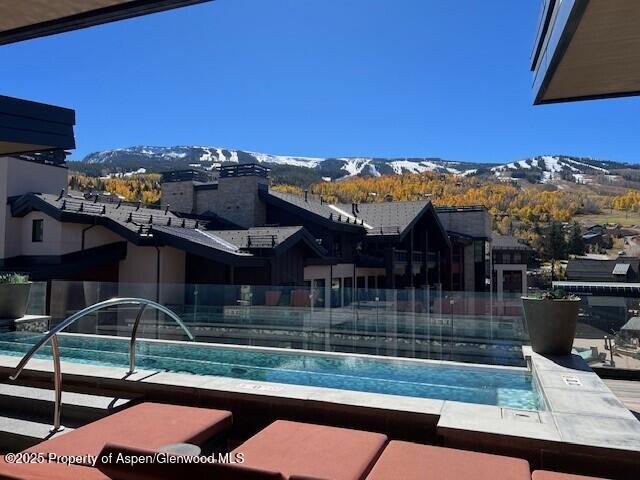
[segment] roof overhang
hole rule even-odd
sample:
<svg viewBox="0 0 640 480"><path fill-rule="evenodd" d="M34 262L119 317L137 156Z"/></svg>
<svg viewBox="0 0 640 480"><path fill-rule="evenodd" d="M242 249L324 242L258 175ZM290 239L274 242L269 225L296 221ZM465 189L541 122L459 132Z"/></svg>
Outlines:
<svg viewBox="0 0 640 480"><path fill-rule="evenodd" d="M5 259L0 261L0 270L21 272L28 274L31 280L39 281L63 277L85 271L89 269L98 268L117 263L126 258L127 252L127 243L122 241L58 256L22 256Z"/></svg>
<svg viewBox="0 0 640 480"><path fill-rule="evenodd" d="M185 252L217 262L232 266L261 267L265 266L265 259L251 255L241 255L219 249L197 242L191 241L190 239L175 235L165 229L157 228L154 231L154 237L163 245L169 246Z"/></svg>
<svg viewBox="0 0 640 480"><path fill-rule="evenodd" d="M83 28L171 9L205 2L210 0L54 0L21 0L15 1L0 2L0 45L12 43Z"/></svg>
<svg viewBox="0 0 640 480"><path fill-rule="evenodd" d="M323 258L327 256L327 251L316 242L314 237L304 228L300 228L300 229L275 246L273 250L276 256L281 255L294 246L300 243L304 244L310 251L319 258Z"/></svg>
<svg viewBox="0 0 640 480"><path fill-rule="evenodd" d="M640 95L640 27L640 0L543 0L543 7L538 34L532 60L534 104L541 104L636 95Z"/></svg>
<svg viewBox="0 0 640 480"><path fill-rule="evenodd" d="M156 245L157 243L156 239L152 237L139 235L134 231L122 225L113 219L105 216L90 216L75 212L63 211L45 201L37 195L32 193L28 193L18 197L11 197L9 201L12 216L17 217L22 217L33 211L39 211L58 221L65 223L74 223L86 225L101 225L134 244L139 246Z"/></svg>
<svg viewBox="0 0 640 480"><path fill-rule="evenodd" d="M75 141L73 128L75 124L75 110L0 95L0 155L6 155L30 152L75 149Z"/></svg>

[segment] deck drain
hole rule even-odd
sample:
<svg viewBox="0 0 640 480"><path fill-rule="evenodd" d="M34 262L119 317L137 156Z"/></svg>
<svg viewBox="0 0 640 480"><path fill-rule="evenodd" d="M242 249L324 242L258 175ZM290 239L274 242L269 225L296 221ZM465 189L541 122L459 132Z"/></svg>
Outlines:
<svg viewBox="0 0 640 480"><path fill-rule="evenodd" d="M512 409L508 409L502 408L502 415L503 419L523 422L532 423L542 423L538 412L532 411Z"/></svg>
<svg viewBox="0 0 640 480"><path fill-rule="evenodd" d="M581 387L582 383L579 378L578 378L574 376L562 375L562 377L566 385L574 387Z"/></svg>

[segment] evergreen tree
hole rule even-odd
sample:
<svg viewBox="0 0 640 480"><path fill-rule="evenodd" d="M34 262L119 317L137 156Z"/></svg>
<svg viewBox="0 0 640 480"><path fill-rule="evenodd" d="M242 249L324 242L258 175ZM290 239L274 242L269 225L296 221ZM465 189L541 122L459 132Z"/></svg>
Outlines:
<svg viewBox="0 0 640 480"><path fill-rule="evenodd" d="M557 222L552 222L549 228L549 230L544 243L544 255L547 259L556 260L568 258L568 246L564 234L561 223Z"/></svg>
<svg viewBox="0 0 640 480"><path fill-rule="evenodd" d="M575 255L584 255L585 251L585 244L582 236L582 232L580 227L578 223L574 223L568 244L568 253Z"/></svg>

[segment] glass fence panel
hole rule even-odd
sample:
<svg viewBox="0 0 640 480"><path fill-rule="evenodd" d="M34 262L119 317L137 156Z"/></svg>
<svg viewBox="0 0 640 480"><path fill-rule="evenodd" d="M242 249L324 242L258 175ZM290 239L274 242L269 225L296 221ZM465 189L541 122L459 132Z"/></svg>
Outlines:
<svg viewBox="0 0 640 480"><path fill-rule="evenodd" d="M488 292L449 292L435 287L398 290L348 287L342 283L314 282L304 286L271 286L119 283L53 281L48 295L45 283L33 284L28 313L42 314L49 309L52 324L56 324L75 312L101 301L116 297L138 297L157 301L174 311L186 324L198 342L233 345L365 354L405 358L416 358L496 365L525 366L521 348L529 343L521 298L516 294L493 295ZM583 296L573 351L595 367L640 369L639 339L640 335L639 298ZM68 328L67 332L130 337L140 307L133 306L106 309L86 316ZM186 335L175 322L152 308L146 308L138 332L139 339L186 340Z"/></svg>
<svg viewBox="0 0 640 480"><path fill-rule="evenodd" d="M158 301L178 314L200 342L340 352L491 364L523 366L522 346L527 340L520 299L516 296L502 296L499 300L488 293L446 292L436 288L422 288L398 290L354 288L341 285L271 286L181 284L124 284L89 282L52 282L51 309L52 322L56 323L86 306L114 297L140 297ZM87 316L69 328L70 332L122 336L129 336L139 308L119 307ZM138 334L139 338L154 338L170 340L185 340L185 335L175 323L149 308L143 316Z"/></svg>
<svg viewBox="0 0 640 480"><path fill-rule="evenodd" d="M640 298L609 296L582 296L581 301L581 306L574 345L574 351L581 356L593 367L607 367L638 370L640 366Z"/></svg>
<svg viewBox="0 0 640 480"><path fill-rule="evenodd" d="M47 299L46 282L31 282L26 314L29 315L45 315L47 307L46 303Z"/></svg>

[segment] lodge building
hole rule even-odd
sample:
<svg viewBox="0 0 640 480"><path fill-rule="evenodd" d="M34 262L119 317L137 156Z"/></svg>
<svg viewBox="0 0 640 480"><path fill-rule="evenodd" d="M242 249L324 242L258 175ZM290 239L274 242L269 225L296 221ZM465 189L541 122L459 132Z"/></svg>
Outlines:
<svg viewBox="0 0 640 480"><path fill-rule="evenodd" d="M255 163L222 166L213 174L195 169L163 173L161 206L151 208L99 194L87 195L67 191L67 167L59 151L1 157L0 200L7 206L0 221L0 270L25 272L34 280L76 280L124 283L173 284L220 284L306 286L319 290L434 288L463 291L489 291L491 239L490 217L485 207L435 208L428 200L409 202L392 201L366 204L336 204L306 192L302 195L284 193L270 186L269 169ZM348 301L340 298L338 304Z"/></svg>

